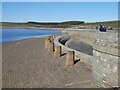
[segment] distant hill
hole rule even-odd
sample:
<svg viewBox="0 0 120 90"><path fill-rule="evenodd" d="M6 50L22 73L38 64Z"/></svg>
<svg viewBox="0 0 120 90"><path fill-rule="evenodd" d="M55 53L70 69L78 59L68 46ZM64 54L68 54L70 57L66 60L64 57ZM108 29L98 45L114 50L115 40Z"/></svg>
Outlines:
<svg viewBox="0 0 120 90"><path fill-rule="evenodd" d="M54 28L66 28L71 26L72 25L79 25L84 23L84 21L69 21L65 22L28 22L29 25L34 25L40 27Z"/></svg>
<svg viewBox="0 0 120 90"><path fill-rule="evenodd" d="M79 25L84 23L84 21L74 21L60 22L35 22L31 21L26 23L21 23L7 22L2 22L2 26L3 28L12 27L10 28L15 27L22 27L20 28L27 27L35 27L48 28L66 28L71 26L72 25Z"/></svg>
<svg viewBox="0 0 120 90"><path fill-rule="evenodd" d="M30 27L45 28L94 28L100 25L104 25L106 28L110 27L114 29L118 29L119 26L118 23L120 24L120 21L110 21L98 22L86 23L83 21L73 21L59 22L38 22L30 21L26 23L22 23L8 22L2 22L2 27L5 28L25 28Z"/></svg>
<svg viewBox="0 0 120 90"><path fill-rule="evenodd" d="M102 22L98 22L88 23L81 24L84 26L92 27L96 27L100 25L102 25L106 27L106 28L110 27L114 29L118 29L119 27L120 21L106 21Z"/></svg>

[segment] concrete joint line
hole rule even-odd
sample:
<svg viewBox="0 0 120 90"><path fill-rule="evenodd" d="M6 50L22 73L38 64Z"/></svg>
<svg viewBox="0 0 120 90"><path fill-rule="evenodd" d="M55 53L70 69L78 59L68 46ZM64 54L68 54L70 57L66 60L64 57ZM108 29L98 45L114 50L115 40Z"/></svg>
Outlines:
<svg viewBox="0 0 120 90"><path fill-rule="evenodd" d="M93 48L94 50L107 54L114 56L120 57L120 55L117 55L109 53L102 51L101 51L97 49Z"/></svg>
<svg viewBox="0 0 120 90"><path fill-rule="evenodd" d="M80 84L90 82L90 80L85 80L87 81L77 82L71 83L64 85L67 86L68 86L76 84Z"/></svg>

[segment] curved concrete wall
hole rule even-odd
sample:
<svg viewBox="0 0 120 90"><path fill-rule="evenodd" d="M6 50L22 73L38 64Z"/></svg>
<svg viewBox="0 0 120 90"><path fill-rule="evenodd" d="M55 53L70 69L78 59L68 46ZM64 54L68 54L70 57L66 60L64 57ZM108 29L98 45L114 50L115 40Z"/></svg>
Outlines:
<svg viewBox="0 0 120 90"><path fill-rule="evenodd" d="M74 38L79 40L88 44L93 45L95 37L94 38L95 34L94 36L95 32L95 30L91 29L83 29L79 30L66 30L62 31L62 32L67 34L71 36L71 38Z"/></svg>
<svg viewBox="0 0 120 90"><path fill-rule="evenodd" d="M119 60L118 57L119 59L118 48L118 31L114 31L102 32L96 31L95 34L95 41L93 47L93 56L94 58L92 62L92 73L94 84L99 87L113 87L118 86L118 64Z"/></svg>
<svg viewBox="0 0 120 90"><path fill-rule="evenodd" d="M120 83L118 82L120 73L119 63L120 63L119 57L120 59L120 54L118 52L120 49L119 47L120 43L118 39L120 36L118 32L120 31L116 30L110 30L106 32L102 32L95 30L67 30L62 32L65 33L71 36L71 38L74 38L89 44L93 46L93 57L80 52L77 52L76 50L76 57L83 58L83 62L89 63L92 67L92 77L94 85L98 86L99 87L116 87L120 86ZM67 52L69 50L67 47ZM66 47L62 47L66 49Z"/></svg>
<svg viewBox="0 0 120 90"><path fill-rule="evenodd" d="M86 63L88 68L91 68L91 62L93 58L93 57L84 53L77 51L66 46L60 43L60 40L66 36L59 36L53 40L55 41L54 42L55 46L61 46L62 48L62 52L67 53L69 51L75 51L75 59L81 59L79 60ZM69 38L68 40L70 40Z"/></svg>

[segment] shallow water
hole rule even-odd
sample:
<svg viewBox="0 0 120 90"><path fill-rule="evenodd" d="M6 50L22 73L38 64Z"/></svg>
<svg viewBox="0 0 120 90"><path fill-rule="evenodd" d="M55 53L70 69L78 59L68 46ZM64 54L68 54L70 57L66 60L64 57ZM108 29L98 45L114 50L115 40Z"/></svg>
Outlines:
<svg viewBox="0 0 120 90"><path fill-rule="evenodd" d="M60 34L61 32L60 31L52 30L41 30L33 29L35 30L29 29L3 29L1 30L0 31L0 36L1 36L0 40L0 44L4 44L12 42L19 40L30 38L35 38L49 36L55 34Z"/></svg>

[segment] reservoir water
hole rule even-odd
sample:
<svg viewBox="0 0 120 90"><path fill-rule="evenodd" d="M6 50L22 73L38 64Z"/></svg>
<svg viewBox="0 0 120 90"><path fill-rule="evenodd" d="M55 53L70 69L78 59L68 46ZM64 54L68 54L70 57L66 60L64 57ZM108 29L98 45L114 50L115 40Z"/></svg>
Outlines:
<svg viewBox="0 0 120 90"><path fill-rule="evenodd" d="M4 29L0 30L1 31L0 34L1 32L0 37L0 44L4 44L12 42L19 40L30 38L35 38L49 36L55 34L61 34L61 32L60 31L52 30L42 30L32 29L34 30L30 29Z"/></svg>

